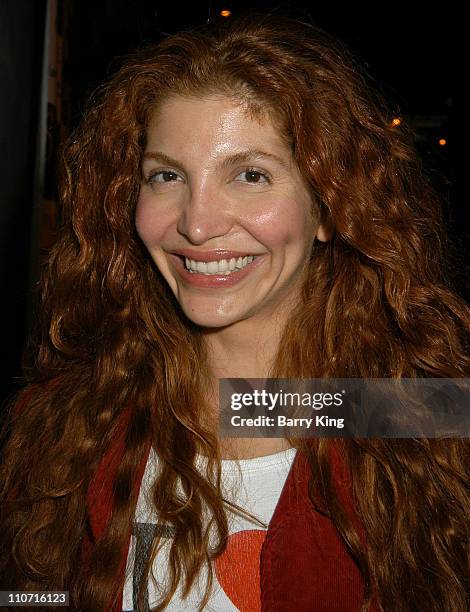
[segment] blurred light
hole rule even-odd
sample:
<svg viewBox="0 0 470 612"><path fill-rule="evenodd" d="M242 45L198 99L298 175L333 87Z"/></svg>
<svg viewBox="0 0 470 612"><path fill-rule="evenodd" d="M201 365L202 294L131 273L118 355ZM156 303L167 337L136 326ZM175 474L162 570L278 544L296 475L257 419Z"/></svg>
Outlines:
<svg viewBox="0 0 470 612"><path fill-rule="evenodd" d="M399 118L394 118L392 121L392 125L395 126L397 126L401 124L401 119Z"/></svg>
<svg viewBox="0 0 470 612"><path fill-rule="evenodd" d="M446 139L442 138L438 140L439 144L439 145L444 146L448 143L447 142Z"/></svg>
<svg viewBox="0 0 470 612"><path fill-rule="evenodd" d="M231 15L231 11L226 9L222 9L224 10L221 10L220 15L223 17L229 17Z"/></svg>

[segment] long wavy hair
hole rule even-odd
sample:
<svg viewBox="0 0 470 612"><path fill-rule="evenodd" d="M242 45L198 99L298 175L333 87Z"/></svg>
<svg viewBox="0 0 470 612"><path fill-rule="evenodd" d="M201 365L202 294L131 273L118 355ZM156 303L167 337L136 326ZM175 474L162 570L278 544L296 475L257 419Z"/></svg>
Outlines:
<svg viewBox="0 0 470 612"><path fill-rule="evenodd" d="M280 378L469 377L469 308L457 292L449 263L451 244L445 230L441 203L424 172L407 126L393 126L391 110L343 45L315 26L293 18L251 14L185 31L148 45L126 58L121 68L92 96L81 124L64 147L60 188L63 217L61 232L41 275L38 324L25 357L24 379L33 392L26 409L14 417L11 407L5 412L1 473L2 588L70 590L72 604L79 610L102 611L117 592L118 554L130 533L136 500L130 497L135 470L151 441L163 466L152 488L152 499L158 519L175 527L168 566L169 585L156 610L163 610L182 580L186 595L205 562L209 573L203 608L212 582L211 558L222 553L228 541L227 503L221 492L221 455L216 434L202 423L212 382L202 330L187 319L135 232L134 215L141 179L141 163L150 112L170 95L201 96L219 92L244 102L253 113L268 113L290 144L293 157L311 190L312 202L334 224L335 234L328 243L315 243L301 296L286 325L270 376ZM290 443L307 456L312 469L308 492L315 508L330 517L362 574L365 586L363 612L369 609L375 591L382 611L462 612L468 609L468 521L470 506L467 471L470 446L464 439L320 439L309 443L294 438ZM116 510L104 537L98 541L86 578L77 559L86 523L85 493L95 468L112 439L115 422L129 405L133 414L115 481ZM341 442L356 510L367 535L366 548L343 507L332 481L330 449ZM209 557L208 532L201 522L203 504L211 511L219 543ZM194 466L197 452L207 456L213 478L204 477ZM141 583L141 597L160 542L157 535ZM6 505L20 480L22 497ZM176 492L180 479L186 499Z"/></svg>

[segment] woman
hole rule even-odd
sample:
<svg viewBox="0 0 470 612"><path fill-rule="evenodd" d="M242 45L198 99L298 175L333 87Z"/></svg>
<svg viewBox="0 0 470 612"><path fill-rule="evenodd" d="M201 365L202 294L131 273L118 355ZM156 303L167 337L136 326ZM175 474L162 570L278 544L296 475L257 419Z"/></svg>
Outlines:
<svg viewBox="0 0 470 612"><path fill-rule="evenodd" d="M468 609L468 444L460 439L261 439L248 441L220 439L217 430L218 378L467 377L470 371L468 352L469 309L452 288L444 255L448 249L438 199L424 177L409 135L393 126L386 104L371 90L347 51L316 27L283 17L252 15L179 33L135 53L92 100L84 120L65 149L62 180L63 230L43 273L40 325L26 373L29 384L11 412L2 463L2 589L68 590L74 610L172 609L177 610L393 610L462 611ZM231 479L238 458L247 495Z"/></svg>

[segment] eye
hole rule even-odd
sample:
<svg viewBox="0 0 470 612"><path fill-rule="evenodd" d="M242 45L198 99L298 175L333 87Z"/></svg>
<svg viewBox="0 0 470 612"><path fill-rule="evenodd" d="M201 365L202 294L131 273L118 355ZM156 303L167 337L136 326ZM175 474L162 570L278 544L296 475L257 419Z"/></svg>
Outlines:
<svg viewBox="0 0 470 612"><path fill-rule="evenodd" d="M244 176L245 180L237 182L245 182L253 184L267 184L271 182L267 174L255 168L247 168L238 175L237 174L236 181L240 176Z"/></svg>
<svg viewBox="0 0 470 612"><path fill-rule="evenodd" d="M178 177L180 180L181 178L179 175L173 171L169 170L160 170L152 173L146 178L146 184L165 184L173 182L177 182Z"/></svg>

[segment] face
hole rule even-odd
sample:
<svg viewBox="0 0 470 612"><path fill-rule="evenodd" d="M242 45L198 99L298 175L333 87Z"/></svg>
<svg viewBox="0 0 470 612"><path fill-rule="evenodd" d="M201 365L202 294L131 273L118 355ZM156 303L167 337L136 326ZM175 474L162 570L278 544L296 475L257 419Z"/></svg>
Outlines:
<svg viewBox="0 0 470 612"><path fill-rule="evenodd" d="M326 241L325 229L320 224L306 186L279 131L268 117L258 120L249 116L242 106L225 97L197 99L174 96L161 103L150 119L143 165L143 178L136 211L136 227L139 235L187 317L202 327L219 328L248 320L265 324L268 319L288 313L302 285L304 267L310 255L315 237Z"/></svg>

